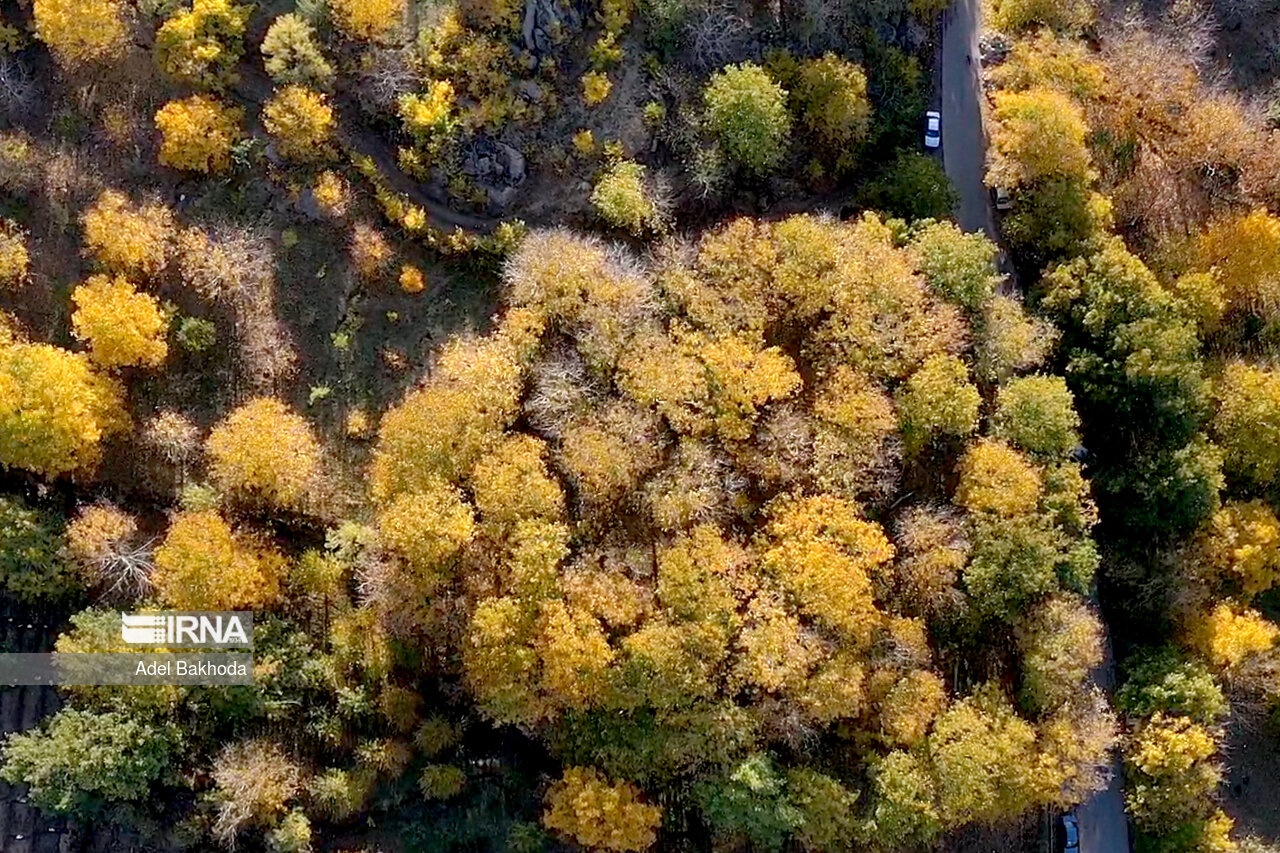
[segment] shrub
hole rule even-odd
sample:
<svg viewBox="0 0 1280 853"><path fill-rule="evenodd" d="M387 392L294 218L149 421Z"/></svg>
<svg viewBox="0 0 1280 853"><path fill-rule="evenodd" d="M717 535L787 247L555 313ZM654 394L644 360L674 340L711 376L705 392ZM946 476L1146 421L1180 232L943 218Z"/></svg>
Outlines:
<svg viewBox="0 0 1280 853"><path fill-rule="evenodd" d="M91 359L98 365L108 368L138 365L155 368L165 360L168 348L165 338L168 328L168 319L155 298L147 294L139 293L126 278L97 275L89 278L72 293L72 302L75 307L71 322L74 336L89 345Z"/></svg>
<svg viewBox="0 0 1280 853"><path fill-rule="evenodd" d="M117 0L37 0L31 5L37 37L46 44L61 65L72 68L121 56L127 47L128 28L125 18L125 5Z"/></svg>
<svg viewBox="0 0 1280 853"><path fill-rule="evenodd" d="M333 140L336 128L336 117L324 94L296 85L290 85L276 92L263 108L264 127L274 137L281 156L302 162L323 160L333 157Z"/></svg>
<svg viewBox="0 0 1280 853"><path fill-rule="evenodd" d="M640 236L648 230L657 230L661 224L660 214L645 184L645 167L633 161L625 160L612 165L598 180L591 196L591 201L597 213L610 225Z"/></svg>
<svg viewBox="0 0 1280 853"><path fill-rule="evenodd" d="M193 85L219 88L234 80L234 67L244 53L243 39L247 22L252 12L252 6L237 6L230 0L194 0L191 9L178 12L167 19L157 31L155 45L157 61L164 72L179 81Z"/></svg>
<svg viewBox="0 0 1280 853"><path fill-rule="evenodd" d="M206 351L217 342L217 327L212 321L193 317L183 317L179 322L176 334L179 343L186 351L198 354Z"/></svg>
<svg viewBox="0 0 1280 853"><path fill-rule="evenodd" d="M406 9L405 0L329 0L328 6L336 28L349 38L377 43L389 42L399 31Z"/></svg>
<svg viewBox="0 0 1280 853"><path fill-rule="evenodd" d="M761 173L769 171L782 159L790 137L791 121L786 108L786 91L774 81L764 69L751 62L727 67L713 76L704 93L708 124L729 156L750 171Z"/></svg>
<svg viewBox="0 0 1280 853"><path fill-rule="evenodd" d="M194 95L185 99L169 102L156 113L155 120L162 137L158 158L162 164L175 168L207 173L220 173L230 170L232 146L240 139L240 124L244 113L238 108L228 106L209 96Z"/></svg>
<svg viewBox="0 0 1280 853"><path fill-rule="evenodd" d="M589 71L583 75L582 80L583 98L586 105L590 107L596 106L606 100L611 92L612 83L606 73L595 71Z"/></svg>
<svg viewBox="0 0 1280 853"><path fill-rule="evenodd" d="M315 41L315 34L311 24L298 14L288 13L276 18L265 34L261 46L266 71L278 85L326 86L334 77L334 69L321 52Z"/></svg>

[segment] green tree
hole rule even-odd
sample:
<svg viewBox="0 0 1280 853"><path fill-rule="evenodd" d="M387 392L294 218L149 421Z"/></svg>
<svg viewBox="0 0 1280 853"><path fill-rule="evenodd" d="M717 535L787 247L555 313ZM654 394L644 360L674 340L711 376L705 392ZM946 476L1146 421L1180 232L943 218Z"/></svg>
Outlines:
<svg viewBox="0 0 1280 853"><path fill-rule="evenodd" d="M951 222L937 222L928 224L917 232L911 244L919 256L921 271L930 285L944 297L971 311L977 310L994 292L1000 280L995 264L996 246L982 233L963 233Z"/></svg>
<svg viewBox="0 0 1280 853"><path fill-rule="evenodd" d="M799 64L794 85L790 94L801 124L816 137L823 149L838 158L851 152L849 148L865 139L870 125L871 105L867 95L867 79L860 66L827 52L821 57L805 60Z"/></svg>
<svg viewBox="0 0 1280 853"><path fill-rule="evenodd" d="M1117 705L1125 713L1138 718L1148 718L1159 712L1169 716L1185 716L1203 725L1212 725L1220 721L1229 711L1229 705L1223 692L1209 668L1198 661L1190 659L1173 647L1156 647L1141 650L1123 664L1129 675L1116 694Z"/></svg>
<svg viewBox="0 0 1280 853"><path fill-rule="evenodd" d="M156 795L155 784L169 779L176 769L172 766L180 753L178 733L168 726L147 723L118 712L96 714L69 708L58 713L37 730L12 735L5 743L0 775L12 784L28 785L32 804L59 813L89 816L106 804L119 802L140 803Z"/></svg>
<svg viewBox="0 0 1280 853"><path fill-rule="evenodd" d="M996 435L1034 455L1050 458L1061 458L1079 444L1078 428L1081 422L1074 408L1074 399L1063 377L1038 375L1014 379L999 390L993 424Z"/></svg>
<svg viewBox="0 0 1280 853"><path fill-rule="evenodd" d="M1013 207L1002 222L1002 232L1017 255L1035 269L1042 269L1051 262L1088 254L1096 250L1112 225L1113 213L1110 199L1090 189L1090 182L1083 177L1053 175L1021 188L1013 198Z"/></svg>
<svg viewBox="0 0 1280 853"><path fill-rule="evenodd" d="M717 835L727 840L743 840L759 850L779 851L787 839L801 824L801 815L787 797L785 776L772 756L757 752L730 769L724 777L699 783L695 788L694 795L705 818Z"/></svg>
<svg viewBox="0 0 1280 853"><path fill-rule="evenodd" d="M64 521L51 513L30 506L17 496L0 495L0 585L8 594L25 601L37 601L44 598L63 598L77 589L75 573L62 555Z"/></svg>
<svg viewBox="0 0 1280 853"><path fill-rule="evenodd" d="M918 370L912 374L897 395L897 404L902 425L902 433L908 453L918 453L936 438L945 437L964 438L977 428L981 398L977 388L970 382L967 366L957 357L939 354L930 356Z"/></svg>
<svg viewBox="0 0 1280 853"><path fill-rule="evenodd" d="M934 780L929 767L913 753L901 750L894 750L873 762L871 770L871 796L864 834L869 839L892 849L930 846L942 832L942 824L937 805Z"/></svg>
<svg viewBox="0 0 1280 853"><path fill-rule="evenodd" d="M914 151L900 151L893 160L862 187L860 196L863 206L909 220L940 219L950 216L959 200L959 196L937 159Z"/></svg>
<svg viewBox="0 0 1280 853"><path fill-rule="evenodd" d="M761 66L749 62L728 66L713 76L704 93L708 126L717 135L727 154L750 172L766 173L776 166L786 152L791 130L791 120L786 108L786 93Z"/></svg>

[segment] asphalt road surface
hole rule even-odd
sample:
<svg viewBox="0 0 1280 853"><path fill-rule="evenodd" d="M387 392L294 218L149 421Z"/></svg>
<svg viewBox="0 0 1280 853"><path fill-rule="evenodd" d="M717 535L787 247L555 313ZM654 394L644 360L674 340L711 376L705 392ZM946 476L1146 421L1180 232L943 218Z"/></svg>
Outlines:
<svg viewBox="0 0 1280 853"><path fill-rule="evenodd" d="M1130 853L1128 828L1123 802L1122 769L1119 757L1114 756L1111 771L1111 778L1108 788L1077 808L1076 812L1080 831L1080 853ZM1093 681L1110 696L1114 695L1115 681L1115 663L1108 641L1104 663L1094 674Z"/></svg>
<svg viewBox="0 0 1280 853"><path fill-rule="evenodd" d="M956 213L959 226L966 232L983 231L993 240L998 239L990 194L984 184L986 143L978 100L982 97L978 43L980 28L981 0L957 0L944 14L941 57L941 83L942 151L945 171L959 194L959 203Z"/></svg>

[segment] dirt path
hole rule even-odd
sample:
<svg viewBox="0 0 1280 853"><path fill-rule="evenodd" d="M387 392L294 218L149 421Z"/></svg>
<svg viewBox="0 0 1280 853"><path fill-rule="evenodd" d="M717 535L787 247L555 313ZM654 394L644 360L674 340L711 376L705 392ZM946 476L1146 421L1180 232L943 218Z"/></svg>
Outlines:
<svg viewBox="0 0 1280 853"><path fill-rule="evenodd" d="M333 99L339 113L339 140L341 144L370 158L377 165L389 187L425 209L433 223L447 231L457 226L470 231L486 233L494 228L498 221L493 218L462 213L451 208L440 199L433 196L419 183L400 170L394 147L377 134L361 126L357 116L360 108L350 96L339 93ZM239 79L232 91L243 101L259 107L270 98L275 86L264 71L243 60L237 68Z"/></svg>

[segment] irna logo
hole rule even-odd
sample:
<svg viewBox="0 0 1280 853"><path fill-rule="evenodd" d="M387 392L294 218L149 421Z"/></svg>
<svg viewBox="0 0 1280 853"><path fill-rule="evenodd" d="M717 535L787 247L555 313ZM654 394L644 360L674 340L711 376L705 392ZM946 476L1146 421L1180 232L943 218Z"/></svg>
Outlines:
<svg viewBox="0 0 1280 853"><path fill-rule="evenodd" d="M132 644L189 648L252 647L252 614L248 612L162 612L158 613L122 613L121 635L124 642Z"/></svg>

